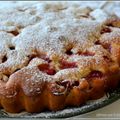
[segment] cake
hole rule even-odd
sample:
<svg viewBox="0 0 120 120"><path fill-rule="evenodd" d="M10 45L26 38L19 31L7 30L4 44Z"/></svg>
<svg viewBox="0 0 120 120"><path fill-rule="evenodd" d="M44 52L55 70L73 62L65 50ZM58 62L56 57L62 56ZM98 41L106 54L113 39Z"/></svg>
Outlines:
<svg viewBox="0 0 120 120"><path fill-rule="evenodd" d="M16 113L23 111L26 111L32 113L36 112L40 112L44 110L48 110L55 111L63 109L67 107L80 106L90 100L98 99L108 92L117 88L119 84L120 80L120 19L119 14L115 10L120 8L117 7L118 3L108 2L103 1L99 3L92 3L93 7L89 2L83 3L85 2L8 2L4 3L5 7L1 5L0 10L0 104L1 108L4 108L7 112ZM112 4L114 9L111 8Z"/></svg>

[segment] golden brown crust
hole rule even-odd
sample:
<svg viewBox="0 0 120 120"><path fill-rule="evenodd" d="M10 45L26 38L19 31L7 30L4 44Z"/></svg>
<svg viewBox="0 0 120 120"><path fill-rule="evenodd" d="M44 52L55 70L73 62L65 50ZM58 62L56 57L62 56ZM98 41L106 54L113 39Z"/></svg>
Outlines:
<svg viewBox="0 0 120 120"><path fill-rule="evenodd" d="M13 10L0 12L0 24L2 24L0 28L0 43L1 41L0 50L0 102L1 106L7 111L12 113L19 112L23 110L30 112L40 112L46 109L52 110L54 111L65 108L67 106L78 106L84 103L88 100L93 99L97 99L103 96L108 91L117 87L120 80L120 23L120 19L116 17L107 19L103 21L98 20L95 15L95 11L91 12L93 10L89 8L77 8L73 5L65 7L59 3L54 5L46 4L39 12L39 7L35 5L31 6L28 5L24 10L14 8ZM80 11L80 14L75 14L75 11ZM9 13L11 16L8 17ZM23 19L19 16L21 15Z"/></svg>

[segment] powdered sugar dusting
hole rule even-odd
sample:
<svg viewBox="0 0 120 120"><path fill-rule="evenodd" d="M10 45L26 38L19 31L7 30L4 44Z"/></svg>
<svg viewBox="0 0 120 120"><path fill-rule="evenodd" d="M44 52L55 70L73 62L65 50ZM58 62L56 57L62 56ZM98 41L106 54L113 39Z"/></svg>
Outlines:
<svg viewBox="0 0 120 120"><path fill-rule="evenodd" d="M0 71L4 73L4 75L7 68L7 73L12 73L16 70L22 68L28 64L29 56L37 53L35 52L36 50L39 54L43 53L50 57L51 59L56 53L58 57L59 56L62 55L64 56L66 49L67 49L73 44L72 52L76 53L80 51L84 51L89 48L93 47L92 52L97 48L95 46L94 48L94 43L99 39L101 35L100 32L103 27L103 23L107 18L108 17L106 12L102 9L106 6L106 2L100 2L100 7L97 11L101 14L102 14L104 19L101 19L104 21L99 21L99 17L93 15L96 14L96 9L95 7L96 3L92 4L85 2L85 4L77 2L71 2L73 3L65 2L54 2L54 5L49 2L31 2L27 5L21 2L12 2L11 1L10 6L6 6L11 11L5 10L3 10L1 6L0 10L1 9L0 15L1 13L0 22L1 26L0 28L1 32L0 32L2 35L5 30L4 34L8 34L5 32L9 32L11 33L14 31L18 30L19 32L17 36L11 35L13 34L9 34L7 35L11 36L9 41L7 40L1 40L6 42L4 46L2 44L2 47L0 55L1 56L0 61L2 62L2 57L7 54L7 62L1 63L0 67ZM13 52L8 51L6 47L7 43L13 46L15 46L15 51ZM10 54L11 54L16 57L12 59ZM78 11L79 15L77 14L76 16L75 11ZM90 17L92 17L97 20L92 20L92 18ZM97 49L96 51L95 50L96 54L98 53ZM6 37L7 39L10 37Z"/></svg>

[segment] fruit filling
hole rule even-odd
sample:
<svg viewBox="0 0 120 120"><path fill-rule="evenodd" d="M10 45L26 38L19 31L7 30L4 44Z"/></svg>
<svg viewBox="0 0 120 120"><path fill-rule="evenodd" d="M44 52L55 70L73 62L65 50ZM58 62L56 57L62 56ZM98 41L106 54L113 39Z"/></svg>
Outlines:
<svg viewBox="0 0 120 120"><path fill-rule="evenodd" d="M64 80L62 81L57 81L54 83L53 83L50 85L52 93L56 95L59 95L64 94L75 86L79 86L79 81L73 80Z"/></svg>
<svg viewBox="0 0 120 120"><path fill-rule="evenodd" d="M112 32L110 31L112 30L108 27L106 27L101 30L101 34L108 33Z"/></svg>
<svg viewBox="0 0 120 120"><path fill-rule="evenodd" d="M39 70L49 75L54 75L56 73L55 69L54 69L48 64L42 64L38 66Z"/></svg>
<svg viewBox="0 0 120 120"><path fill-rule="evenodd" d="M103 76L102 72L94 70L95 71L90 72L88 76L86 77L87 79L96 78L97 77L98 78L102 78Z"/></svg>
<svg viewBox="0 0 120 120"><path fill-rule="evenodd" d="M65 94L66 90L67 89L63 86L61 86L57 84L53 83L54 84L49 85L53 94L56 95L58 95Z"/></svg>
<svg viewBox="0 0 120 120"><path fill-rule="evenodd" d="M63 59L60 63L60 68L63 69L72 68L76 68L77 66L76 62L68 62L64 60Z"/></svg>
<svg viewBox="0 0 120 120"><path fill-rule="evenodd" d="M94 56L94 53L87 51L83 52L78 52L78 55L87 56Z"/></svg>
<svg viewBox="0 0 120 120"><path fill-rule="evenodd" d="M57 84L61 86L64 86L65 88L68 87L66 88L71 88L75 86L79 86L79 81L73 80L64 80L62 81L56 81Z"/></svg>

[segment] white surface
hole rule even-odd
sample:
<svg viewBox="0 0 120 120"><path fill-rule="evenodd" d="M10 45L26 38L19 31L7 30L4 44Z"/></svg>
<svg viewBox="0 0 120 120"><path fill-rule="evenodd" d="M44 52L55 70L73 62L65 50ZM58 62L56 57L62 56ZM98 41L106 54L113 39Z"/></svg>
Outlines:
<svg viewBox="0 0 120 120"><path fill-rule="evenodd" d="M112 120L116 118L119 118L120 120L120 100L117 100L117 101L100 109L93 111L83 115L75 116L77 117L67 118L70 119L87 118L104 118L102 119L106 118L110 118L109 119L111 118Z"/></svg>

